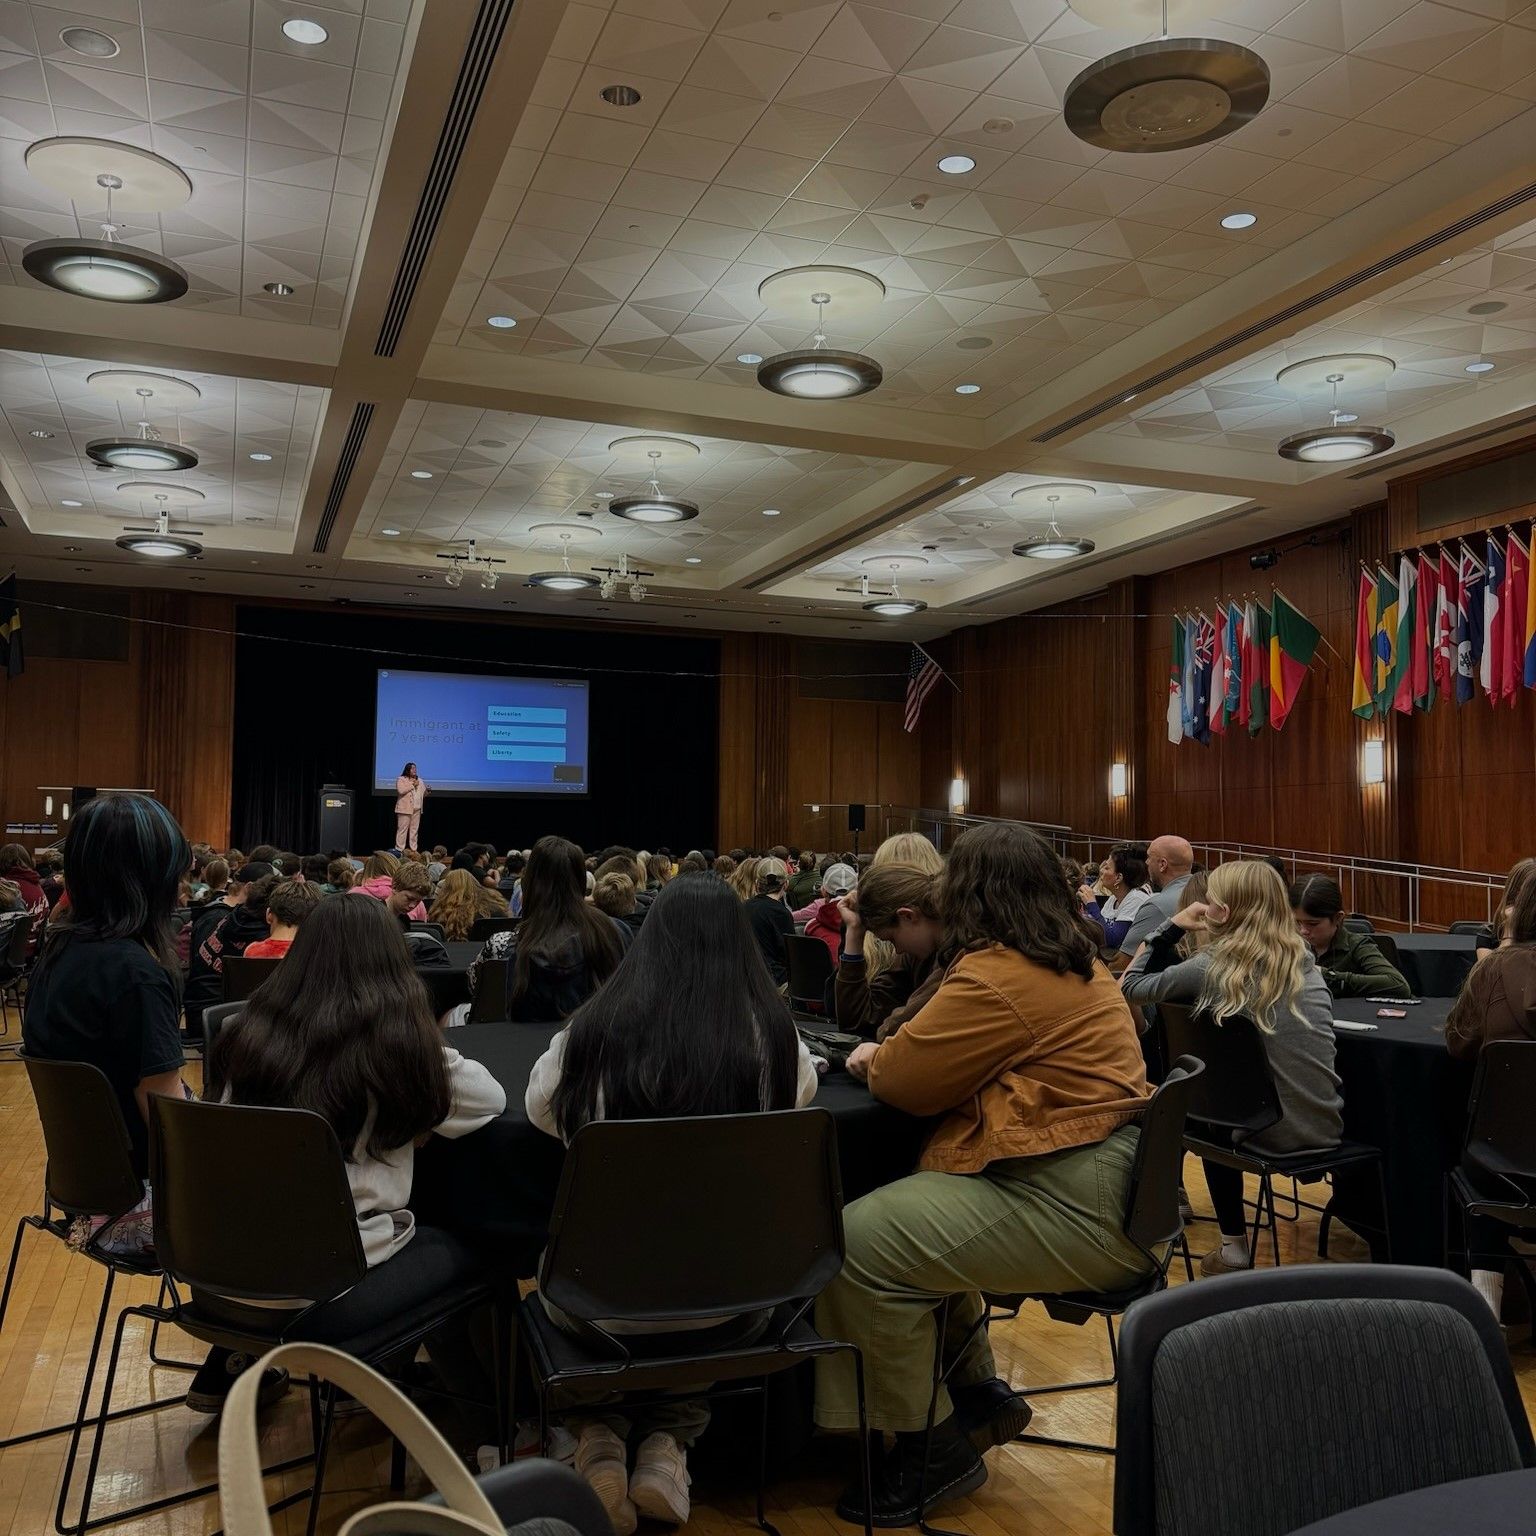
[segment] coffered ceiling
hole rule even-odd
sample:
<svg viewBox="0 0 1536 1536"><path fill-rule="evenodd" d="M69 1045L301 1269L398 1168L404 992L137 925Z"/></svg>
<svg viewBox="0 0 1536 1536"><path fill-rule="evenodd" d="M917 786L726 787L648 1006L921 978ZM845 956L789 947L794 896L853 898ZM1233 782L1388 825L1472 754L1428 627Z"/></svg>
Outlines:
<svg viewBox="0 0 1536 1536"><path fill-rule="evenodd" d="M641 608L526 588L520 579L567 556L580 570L627 561L646 570L648 615L669 622L928 636L1315 522L1378 496L1396 458L1424 462L1528 421L1536 370L1536 0L1170 0L1174 33L1239 43L1265 61L1271 94L1257 117L1223 138L1175 152L1128 154L1089 146L1065 126L1064 93L1091 62L1159 35L1151 0L726 0L78 0L67 9L0 0L0 558L26 573L311 597L634 618ZM20 268L33 241L97 235L106 208L72 202L26 170L28 145L62 135L151 148L191 178L191 199L167 212L121 215L122 239L180 263L190 291L168 304L112 304L42 287ZM764 301L763 280L806 264L852 268L884 284L883 299L823 314L829 345L869 355L884 380L857 399L793 400L760 387L753 359L810 345L815 310ZM200 395L155 426L200 455L169 504L90 464L86 442L135 429L139 409L87 380L129 366L184 378ZM1391 359L1337 405L1396 434L1394 449L1363 464L1304 465L1277 456L1281 437L1328 420L1329 389L1276 381L1286 366L1339 352ZM693 445L657 466L661 491L698 504L697 518L667 526L624 522L607 502L645 487L652 466L622 440L660 433ZM118 532L164 508L201 531L202 560L153 564L112 547ZM500 586L446 588L442 555L469 541L502 564ZM1054 520L1094 552L1047 565L1010 552ZM858 612L861 577L929 604L913 618L878 620ZM325 41L308 45L283 34L289 21L318 22Z"/></svg>

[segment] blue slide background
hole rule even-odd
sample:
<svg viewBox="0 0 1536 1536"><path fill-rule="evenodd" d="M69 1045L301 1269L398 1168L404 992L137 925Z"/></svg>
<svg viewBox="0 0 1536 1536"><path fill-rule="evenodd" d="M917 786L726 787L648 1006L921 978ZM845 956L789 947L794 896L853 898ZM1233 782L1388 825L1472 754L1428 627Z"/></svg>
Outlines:
<svg viewBox="0 0 1536 1536"><path fill-rule="evenodd" d="M589 696L587 681L378 670L373 791L393 795L401 765L412 760L434 794L583 795L587 793Z"/></svg>

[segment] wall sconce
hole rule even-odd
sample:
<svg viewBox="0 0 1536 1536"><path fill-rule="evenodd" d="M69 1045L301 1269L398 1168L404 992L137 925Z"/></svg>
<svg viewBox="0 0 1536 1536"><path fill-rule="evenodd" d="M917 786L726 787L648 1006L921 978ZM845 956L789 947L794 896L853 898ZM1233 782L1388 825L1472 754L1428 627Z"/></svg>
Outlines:
<svg viewBox="0 0 1536 1536"><path fill-rule="evenodd" d="M50 794L45 797L44 816L50 818L53 816L54 806L53 796Z"/></svg>
<svg viewBox="0 0 1536 1536"><path fill-rule="evenodd" d="M1362 743L1361 770L1361 783L1366 786L1375 786L1385 784L1385 742L1380 739L1368 739Z"/></svg>
<svg viewBox="0 0 1536 1536"><path fill-rule="evenodd" d="M1110 769L1109 782L1111 799L1124 799L1127 794L1127 765L1123 762L1113 762Z"/></svg>
<svg viewBox="0 0 1536 1536"><path fill-rule="evenodd" d="M967 783L965 779L958 776L952 779L949 792L949 805L952 812L959 814L964 812L967 802Z"/></svg>
<svg viewBox="0 0 1536 1536"><path fill-rule="evenodd" d="M812 804L810 808L812 814L820 814L821 810L821 806L818 804Z"/></svg>

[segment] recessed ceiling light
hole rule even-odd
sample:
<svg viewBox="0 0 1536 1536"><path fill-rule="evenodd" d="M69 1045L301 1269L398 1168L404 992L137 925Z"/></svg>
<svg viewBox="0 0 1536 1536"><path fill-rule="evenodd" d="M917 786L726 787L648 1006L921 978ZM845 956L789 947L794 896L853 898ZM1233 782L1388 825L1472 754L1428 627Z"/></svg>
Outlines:
<svg viewBox="0 0 1536 1536"><path fill-rule="evenodd" d="M950 154L939 159L936 166L941 172L951 175L958 175L965 174L975 169L976 163L972 157L964 154Z"/></svg>
<svg viewBox="0 0 1536 1536"><path fill-rule="evenodd" d="M766 517L776 517L781 515L780 509L763 509L762 515Z"/></svg>
<svg viewBox="0 0 1536 1536"><path fill-rule="evenodd" d="M1354 423L1359 420L1358 413L1340 412L1334 418L1336 424L1345 425Z"/></svg>
<svg viewBox="0 0 1536 1536"><path fill-rule="evenodd" d="M626 84L614 84L603 89L600 93L601 98L610 105L623 108L631 107L639 103L642 98L641 93L633 87Z"/></svg>
<svg viewBox="0 0 1536 1536"><path fill-rule="evenodd" d="M329 35L327 29L318 22L306 18L294 17L285 21L282 26L282 32L289 40L304 46L314 46L324 43Z"/></svg>
<svg viewBox="0 0 1536 1536"><path fill-rule="evenodd" d="M1483 360L1466 365L1465 371L1469 374L1482 374L1492 371L1496 365L1492 361Z"/></svg>
<svg viewBox="0 0 1536 1536"><path fill-rule="evenodd" d="M29 430L29 435L34 438L48 440L54 438L54 433L45 429L39 428L35 428Z"/></svg>
<svg viewBox="0 0 1536 1536"><path fill-rule="evenodd" d="M428 480L433 478L433 472L424 470L415 470L410 472L411 478L422 480Z"/></svg>
<svg viewBox="0 0 1536 1536"><path fill-rule="evenodd" d="M1249 212L1234 212L1223 217L1220 221L1221 227L1230 230L1239 230L1249 228L1256 224L1257 216Z"/></svg>
<svg viewBox="0 0 1536 1536"><path fill-rule="evenodd" d="M65 553L76 554L81 552L81 546L69 545L64 547Z"/></svg>
<svg viewBox="0 0 1536 1536"><path fill-rule="evenodd" d="M955 393L959 395L973 395L979 393L981 389L980 385L973 383L964 383L955 387Z"/></svg>
<svg viewBox="0 0 1536 1536"><path fill-rule="evenodd" d="M98 30L86 27L72 26L63 29L58 36L65 47L80 55L96 59L116 57L121 51L119 43L112 37Z"/></svg>
<svg viewBox="0 0 1536 1536"><path fill-rule="evenodd" d="M270 462L274 456L269 453L263 452L251 452L248 456L250 460L257 462Z"/></svg>
<svg viewBox="0 0 1536 1536"><path fill-rule="evenodd" d="M752 352L745 352L737 355L737 361L743 365L754 366L763 361L762 355Z"/></svg>
<svg viewBox="0 0 1536 1536"><path fill-rule="evenodd" d="M1507 308L1507 302L1498 300L1483 300L1468 306L1468 314L1482 316L1500 312Z"/></svg>
<svg viewBox="0 0 1536 1536"><path fill-rule="evenodd" d="M295 290L291 285L280 281L273 281L262 285L264 292L275 297L284 297L291 296Z"/></svg>
<svg viewBox="0 0 1536 1536"><path fill-rule="evenodd" d="M494 315L489 317L486 323L491 327L500 330L514 329L517 323L516 318L506 315Z"/></svg>
<svg viewBox="0 0 1536 1536"><path fill-rule="evenodd" d="M81 501L72 499L65 499L60 502L62 506L70 508L80 508L83 504Z"/></svg>
<svg viewBox="0 0 1536 1536"><path fill-rule="evenodd" d="M315 590L314 584L310 583L299 583L299 590Z"/></svg>
<svg viewBox="0 0 1536 1536"><path fill-rule="evenodd" d="M394 537L399 536L400 529L391 527L385 527L380 530L381 534L388 537Z"/></svg>
<svg viewBox="0 0 1536 1536"><path fill-rule="evenodd" d="M1360 426L1341 429L1337 426L1329 426L1292 434L1278 445L1278 454L1290 460L1308 463L1336 463L1362 459L1382 453L1394 446L1395 438L1389 430L1371 426Z"/></svg>
<svg viewBox="0 0 1536 1536"><path fill-rule="evenodd" d="M693 556L685 557L685 563L692 565L697 565L702 564L702 557Z"/></svg>

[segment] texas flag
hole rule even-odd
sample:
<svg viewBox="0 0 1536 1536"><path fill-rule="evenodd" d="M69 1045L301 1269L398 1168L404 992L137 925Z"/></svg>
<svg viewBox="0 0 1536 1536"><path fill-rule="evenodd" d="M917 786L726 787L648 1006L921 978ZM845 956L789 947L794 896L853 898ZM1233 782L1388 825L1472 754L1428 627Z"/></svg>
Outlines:
<svg viewBox="0 0 1536 1536"><path fill-rule="evenodd" d="M1448 703L1454 699L1457 673L1457 640L1456 633L1460 600L1460 576L1458 563L1445 547L1441 546L1438 557L1438 580L1433 632L1433 674L1435 683L1442 700Z"/></svg>

